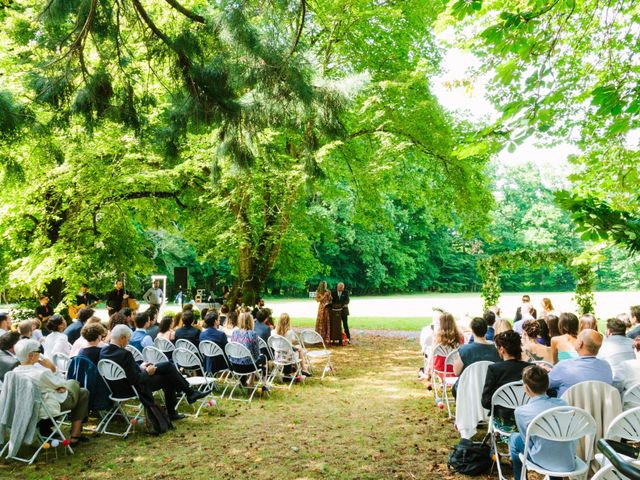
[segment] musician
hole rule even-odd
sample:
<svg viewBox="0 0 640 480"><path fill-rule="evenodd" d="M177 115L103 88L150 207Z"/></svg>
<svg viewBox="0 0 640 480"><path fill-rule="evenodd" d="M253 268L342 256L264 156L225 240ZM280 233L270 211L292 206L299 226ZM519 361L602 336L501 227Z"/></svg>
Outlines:
<svg viewBox="0 0 640 480"><path fill-rule="evenodd" d="M349 310L348 305L350 300L348 292L345 289L345 284L341 282L337 285L336 289L332 291L332 301L334 309L341 308L341 317L343 328L349 342L349 344L351 340L348 322Z"/></svg>
<svg viewBox="0 0 640 480"><path fill-rule="evenodd" d="M129 298L128 294L123 288L123 284L122 280L117 280L115 283L115 289L107 294L107 304L108 312L109 316L110 316L119 311L124 307L124 301Z"/></svg>
<svg viewBox="0 0 640 480"><path fill-rule="evenodd" d="M82 284L79 295L76 295L76 305L79 306L83 305L86 306L90 306L95 303L96 303L100 300L97 296L90 292L87 284Z"/></svg>
<svg viewBox="0 0 640 480"><path fill-rule="evenodd" d="M156 312L160 311L160 308L164 301L163 290L159 286L159 280L154 280L151 288L148 289L143 296L144 300L149 303L150 307L153 307Z"/></svg>
<svg viewBox="0 0 640 480"><path fill-rule="evenodd" d="M53 310L49 304L49 297L43 294L40 298L40 304L35 310L35 314L41 321L44 326L48 320L53 314Z"/></svg>

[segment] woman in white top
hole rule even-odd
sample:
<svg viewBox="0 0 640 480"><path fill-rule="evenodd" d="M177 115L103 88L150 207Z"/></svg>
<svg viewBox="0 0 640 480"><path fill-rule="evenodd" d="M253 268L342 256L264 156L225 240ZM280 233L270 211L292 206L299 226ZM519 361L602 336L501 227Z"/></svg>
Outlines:
<svg viewBox="0 0 640 480"><path fill-rule="evenodd" d="M236 311L232 311L228 313L227 318L224 325L219 328L222 331L228 336L226 337L231 337L234 331L238 330L238 315Z"/></svg>
<svg viewBox="0 0 640 480"><path fill-rule="evenodd" d="M61 315L55 314L47 321L47 329L49 329L51 333L47 335L43 344L44 352L46 357L52 360L55 353L62 353L69 355L71 350L71 346L68 341L68 337L63 333L67 325L65 320Z"/></svg>

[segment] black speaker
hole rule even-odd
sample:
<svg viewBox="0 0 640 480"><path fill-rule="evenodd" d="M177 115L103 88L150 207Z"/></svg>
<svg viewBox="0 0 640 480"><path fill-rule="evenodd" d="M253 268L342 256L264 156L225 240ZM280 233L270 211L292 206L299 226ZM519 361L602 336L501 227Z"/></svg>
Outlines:
<svg viewBox="0 0 640 480"><path fill-rule="evenodd" d="M183 293L188 291L188 267L174 267L174 288L176 292L180 291L182 289Z"/></svg>

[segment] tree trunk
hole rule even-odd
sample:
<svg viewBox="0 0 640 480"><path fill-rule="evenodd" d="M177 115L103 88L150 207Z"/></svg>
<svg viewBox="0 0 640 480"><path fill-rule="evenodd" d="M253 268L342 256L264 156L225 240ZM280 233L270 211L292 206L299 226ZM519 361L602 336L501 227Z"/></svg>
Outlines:
<svg viewBox="0 0 640 480"><path fill-rule="evenodd" d="M46 294L50 300L50 304L54 309L62 300L64 296L64 292L66 288L66 284L62 278L57 278L49 282L46 286Z"/></svg>

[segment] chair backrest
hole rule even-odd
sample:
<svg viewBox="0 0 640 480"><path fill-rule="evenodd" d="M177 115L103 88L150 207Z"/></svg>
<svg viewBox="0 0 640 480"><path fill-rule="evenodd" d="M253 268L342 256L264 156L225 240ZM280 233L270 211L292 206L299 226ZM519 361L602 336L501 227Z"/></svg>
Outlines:
<svg viewBox="0 0 640 480"><path fill-rule="evenodd" d="M321 335L314 330L308 329L304 329L306 330L301 331L299 336L302 344L305 349L310 345L317 345L322 344L323 349L327 349Z"/></svg>
<svg viewBox="0 0 640 480"><path fill-rule="evenodd" d="M640 407L636 407L623 412L613 419L605 434L605 438L615 440L623 439L632 441L633 442L640 442Z"/></svg>
<svg viewBox="0 0 640 480"><path fill-rule="evenodd" d="M625 409L640 406L640 384L634 385L625 392L623 398L623 404Z"/></svg>
<svg viewBox="0 0 640 480"><path fill-rule="evenodd" d="M590 480L629 480L628 477L623 475L611 465L608 465L599 469Z"/></svg>
<svg viewBox="0 0 640 480"><path fill-rule="evenodd" d="M109 399L109 391L106 383L104 379L100 374L97 367L90 358L81 355L77 355L71 359L66 376L67 380L75 380L84 388L88 390L89 394L89 409L95 411L106 410L111 407L111 402Z"/></svg>
<svg viewBox="0 0 640 480"><path fill-rule="evenodd" d="M98 370L102 377L108 382L113 381L126 380L126 375L122 367L116 363L110 360L103 359L98 362Z"/></svg>
<svg viewBox="0 0 640 480"><path fill-rule="evenodd" d="M64 375L67 372L69 364L71 360L69 355L59 352L53 354L52 361L57 370L61 371Z"/></svg>
<svg viewBox="0 0 640 480"><path fill-rule="evenodd" d="M527 429L526 435L525 446L529 444L529 439L534 436L539 437L543 439L563 442L577 440L581 439L587 436L593 438L596 432L596 423L592 416L584 410L576 407L566 406L559 406L543 412L534 418Z"/></svg>
<svg viewBox="0 0 640 480"><path fill-rule="evenodd" d="M268 351L272 350L271 349L267 342L265 342L263 338L259 336L258 337L259 346L260 350L265 349Z"/></svg>
<svg viewBox="0 0 640 480"><path fill-rule="evenodd" d="M287 338L279 335L273 334L269 339L268 343L273 352L275 362L285 363L289 363L293 364L294 352L292 345Z"/></svg>
<svg viewBox="0 0 640 480"><path fill-rule="evenodd" d="M166 339L160 337L156 337L154 341L154 347L155 347L162 352L172 352L175 348L174 344L170 341Z"/></svg>
<svg viewBox="0 0 640 480"><path fill-rule="evenodd" d="M149 363L156 364L164 362L168 362L169 360L165 353L159 349L153 346L148 346L143 349L142 354L144 361Z"/></svg>
<svg viewBox="0 0 640 480"><path fill-rule="evenodd" d="M180 348L185 349L193 353L197 356L199 356L199 352L197 347L193 343L188 340L184 339L178 339L176 342L175 347L176 349Z"/></svg>
<svg viewBox="0 0 640 480"><path fill-rule="evenodd" d="M136 362L144 362L144 358L139 350L133 346L129 344L124 348L132 353L133 357Z"/></svg>
<svg viewBox="0 0 640 480"><path fill-rule="evenodd" d="M302 346L302 343L299 336L298 335L293 329L291 329L286 332L285 338L287 338L292 345L295 343L300 344L298 345Z"/></svg>
<svg viewBox="0 0 640 480"><path fill-rule="evenodd" d="M492 396L491 403L491 415L493 418L494 407L498 406L506 408L513 409L528 403L531 398L525 393L523 383L522 381L514 381L506 384L497 389Z"/></svg>
<svg viewBox="0 0 640 480"><path fill-rule="evenodd" d="M552 363L542 360L539 360L532 362L536 365L544 367L549 369L553 369L554 365Z"/></svg>
<svg viewBox="0 0 640 480"><path fill-rule="evenodd" d="M176 366L183 368L190 369L199 369L204 372L199 356L191 351L184 348L178 347L173 352L172 358Z"/></svg>
<svg viewBox="0 0 640 480"><path fill-rule="evenodd" d="M253 360L251 353L248 348L241 344L237 342L229 342L225 347L225 354L231 363L231 359L240 359L248 357Z"/></svg>
<svg viewBox="0 0 640 480"><path fill-rule="evenodd" d="M220 346L212 341L206 340L199 343L199 349L201 354L205 357L214 357L221 356L225 357L224 352Z"/></svg>
<svg viewBox="0 0 640 480"><path fill-rule="evenodd" d="M433 350L432 357L442 356L446 357L443 366L443 370L439 371L434 368L434 371L446 374L450 376L455 376L453 372L453 366L456 360L459 356L459 352L458 348L454 349L441 345L437 345ZM451 368L449 369L449 365Z"/></svg>

